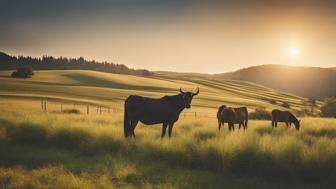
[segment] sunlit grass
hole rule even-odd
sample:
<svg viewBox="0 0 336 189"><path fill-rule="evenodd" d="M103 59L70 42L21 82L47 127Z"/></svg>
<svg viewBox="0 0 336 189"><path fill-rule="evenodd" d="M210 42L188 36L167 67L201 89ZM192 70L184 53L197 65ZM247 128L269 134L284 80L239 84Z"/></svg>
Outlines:
<svg viewBox="0 0 336 189"><path fill-rule="evenodd" d="M28 106L23 105L20 112L15 107L1 106L0 125L0 166L0 185L11 188L47 187L64 188L117 188L121 187L138 188L191 188L220 188L224 186L245 188L251 184L260 188L297 186L313 187L323 182L328 187L335 183L333 176L336 172L336 120L332 119L310 118L303 118L301 130L298 132L293 128L287 130L285 125L280 124L277 128L272 130L270 121L251 121L247 131L237 130L229 133L227 127L218 132L216 120L212 118L195 118L191 116L182 117L174 127L173 139L160 139L161 126L144 126L140 124L136 129L136 139L123 139L122 113L112 114L72 115L56 113L43 113L37 108L32 108L30 103L26 102Z"/></svg>

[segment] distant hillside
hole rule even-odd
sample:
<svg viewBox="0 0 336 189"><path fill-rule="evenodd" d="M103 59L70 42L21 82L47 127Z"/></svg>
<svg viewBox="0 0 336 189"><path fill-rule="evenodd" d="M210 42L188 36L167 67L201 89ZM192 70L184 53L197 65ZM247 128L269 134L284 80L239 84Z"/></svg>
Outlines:
<svg viewBox="0 0 336 189"><path fill-rule="evenodd" d="M211 74L202 73L188 72L179 72L163 71L154 71L155 75L164 77L177 78L182 78L186 79L191 78L202 78L209 79L213 78L213 75Z"/></svg>
<svg viewBox="0 0 336 189"><path fill-rule="evenodd" d="M116 107L122 110L125 98L131 94L152 97L161 97L168 94L177 94L180 88L186 91L196 91L197 86L200 90L200 95L195 98L193 102L193 107L190 111L202 112L207 115L215 117L218 106L223 104L235 106L246 106L251 110L257 107L264 107L268 109L281 108L283 102L289 103L292 110L300 110L306 108L301 97L281 92L265 87L248 82L229 80L218 80L195 78L171 78L164 76L144 77L140 76L115 74L84 70L50 70L46 71L36 71L33 77L29 79L14 78L8 77L12 71L0 71L0 97L13 98L23 98L40 100L41 97L56 101L65 101L69 102L74 101L81 103L99 104L106 106ZM277 103L270 103L274 101Z"/></svg>
<svg viewBox="0 0 336 189"><path fill-rule="evenodd" d="M16 69L20 67L29 66L33 67L36 70L90 70L106 72L111 73L116 73L138 75L143 75L145 76L152 75L152 72L144 69L134 69L130 68L123 64L117 64L109 62L97 62L93 60L92 61L86 60L82 57L78 58L71 58L61 57L55 58L51 56L44 56L41 58L18 56L19 57L7 55L6 53L0 52L0 70L12 70Z"/></svg>
<svg viewBox="0 0 336 189"><path fill-rule="evenodd" d="M234 72L219 74L214 75L214 77L224 79L230 79L247 81L257 83L274 89L283 91L295 94L300 96L307 97L313 97L321 99L332 96L336 96L336 71L328 68L308 67L299 67L279 65L263 65L261 66L256 66L243 69Z"/></svg>

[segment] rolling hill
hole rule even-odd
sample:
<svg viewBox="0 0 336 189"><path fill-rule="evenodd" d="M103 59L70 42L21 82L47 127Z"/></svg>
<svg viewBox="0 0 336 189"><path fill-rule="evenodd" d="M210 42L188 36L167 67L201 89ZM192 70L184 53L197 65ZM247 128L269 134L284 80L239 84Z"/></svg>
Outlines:
<svg viewBox="0 0 336 189"><path fill-rule="evenodd" d="M329 68L307 67L298 67L279 65L269 65L255 66L238 70L239 71L217 74L193 73L186 72L184 73L179 72L159 71L154 72L143 69L134 69L122 64L117 64L105 62L88 61L81 57L79 58L69 58L61 57L55 58L51 56L44 56L41 58L18 56L11 56L0 51L0 70L11 70L26 66L30 66L37 70L85 70L98 71L110 73L137 75L146 77L151 76L158 78L174 79L178 78L181 80L209 80L214 81L223 79L247 81L255 83L272 88L276 90L301 96L306 98L313 97L321 100L327 97L336 96L336 89L334 84L336 80L336 68L334 67ZM96 83L95 78L91 78L86 81L92 81L91 85ZM107 83L100 79L100 81L110 86L111 82ZM67 77L77 77L72 79L77 79L79 77L70 75ZM133 85L133 89L137 89L137 85Z"/></svg>
<svg viewBox="0 0 336 189"><path fill-rule="evenodd" d="M309 98L310 97L321 99L332 96L336 96L336 89L335 85L336 81L336 71L328 68L308 67L299 67L279 65L264 65L260 66L256 66L243 69L233 72L213 75L217 78L239 80L247 81L257 83L280 91L284 91L301 96Z"/></svg>
<svg viewBox="0 0 336 189"><path fill-rule="evenodd" d="M9 77L11 71L0 71L0 97L13 98L26 98L38 100L43 97L53 101L65 101L83 103L97 104L116 108L121 111L124 99L131 94L138 94L153 97L158 97L171 94L177 94L180 87L184 90L195 90L199 86L201 94L194 99L192 111L207 112L213 114L219 105L224 104L239 106L244 105L253 108L261 106L268 108L281 108L281 102L288 102L294 110L303 108L302 102L303 98L293 95L281 92L259 85L248 82L223 79L216 80L200 78L171 78L160 76L146 77L106 73L94 71L80 70L53 70L51 71L35 71L34 77L29 79L21 79ZM270 104L270 100L274 100L279 104Z"/></svg>

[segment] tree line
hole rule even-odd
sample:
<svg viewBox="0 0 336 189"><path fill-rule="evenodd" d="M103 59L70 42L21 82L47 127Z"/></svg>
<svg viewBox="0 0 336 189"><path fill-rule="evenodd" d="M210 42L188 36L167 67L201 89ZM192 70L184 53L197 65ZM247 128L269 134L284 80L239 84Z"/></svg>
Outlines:
<svg viewBox="0 0 336 189"><path fill-rule="evenodd" d="M154 74L146 69L136 69L130 68L123 64L118 64L111 62L100 62L93 60L87 60L82 57L77 58L73 58L61 57L56 58L52 56L44 56L41 58L32 57L28 56L11 56L4 53L0 51L0 70L13 70L17 69L21 67L31 67L35 70L90 70L106 72L111 73L125 74L136 75L149 76Z"/></svg>

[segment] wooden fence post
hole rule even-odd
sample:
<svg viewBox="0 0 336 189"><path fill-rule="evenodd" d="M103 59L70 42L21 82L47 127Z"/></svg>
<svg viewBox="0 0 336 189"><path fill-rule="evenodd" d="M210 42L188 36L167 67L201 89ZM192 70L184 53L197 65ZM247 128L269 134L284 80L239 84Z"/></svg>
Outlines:
<svg viewBox="0 0 336 189"><path fill-rule="evenodd" d="M197 119L197 113L195 111L195 119Z"/></svg>
<svg viewBox="0 0 336 189"><path fill-rule="evenodd" d="M62 102L61 105L61 114L63 112L62 109Z"/></svg>
<svg viewBox="0 0 336 189"><path fill-rule="evenodd" d="M89 104L87 104L87 114L89 114Z"/></svg>
<svg viewBox="0 0 336 189"><path fill-rule="evenodd" d="M102 114L102 110L100 105L99 108L100 114Z"/></svg>
<svg viewBox="0 0 336 189"><path fill-rule="evenodd" d="M47 101L45 99L44 104L44 111L47 112Z"/></svg>

